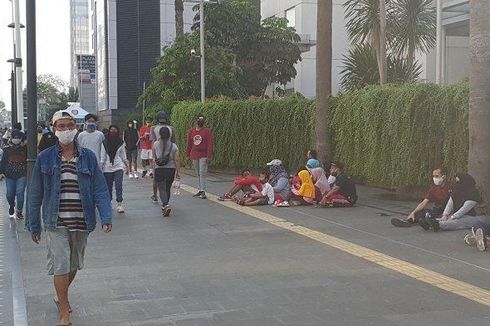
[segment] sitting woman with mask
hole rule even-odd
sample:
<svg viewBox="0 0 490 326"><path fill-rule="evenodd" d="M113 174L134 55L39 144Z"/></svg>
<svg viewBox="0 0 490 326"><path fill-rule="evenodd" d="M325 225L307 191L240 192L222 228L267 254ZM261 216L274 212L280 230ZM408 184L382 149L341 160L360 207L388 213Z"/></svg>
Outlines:
<svg viewBox="0 0 490 326"><path fill-rule="evenodd" d="M432 229L435 232L439 230L452 230L469 229L483 221L482 217L477 215L475 209L478 204L482 201L480 194L476 186L476 182L473 177L468 174L462 173L456 175L455 180L456 182L450 197L447 203L441 218L437 219L429 214L418 220L419 225L426 230Z"/></svg>

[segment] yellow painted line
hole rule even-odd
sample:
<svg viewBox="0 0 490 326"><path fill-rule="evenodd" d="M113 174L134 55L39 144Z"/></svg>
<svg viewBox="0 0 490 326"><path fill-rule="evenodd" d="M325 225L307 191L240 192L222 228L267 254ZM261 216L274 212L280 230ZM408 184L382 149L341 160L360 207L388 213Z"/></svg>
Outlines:
<svg viewBox="0 0 490 326"><path fill-rule="evenodd" d="M235 203L229 201L225 202L218 201L216 195L207 193L208 199L219 204L281 228L324 244L365 260L438 288L490 307L490 291L473 285L444 275L419 266L361 246L300 225L295 224L286 220L258 210L250 207L236 205ZM182 189L190 193L196 193L198 190L187 185L181 184Z"/></svg>

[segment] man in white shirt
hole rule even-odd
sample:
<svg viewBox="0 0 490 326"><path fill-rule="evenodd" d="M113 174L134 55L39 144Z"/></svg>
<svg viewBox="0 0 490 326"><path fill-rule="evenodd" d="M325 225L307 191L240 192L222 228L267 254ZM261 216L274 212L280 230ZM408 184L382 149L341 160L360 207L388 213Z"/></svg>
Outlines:
<svg viewBox="0 0 490 326"><path fill-rule="evenodd" d="M95 114L89 114L85 116L85 131L81 132L78 136L77 141L80 146L89 149L95 153L98 162L100 167L101 157L101 147L105 137L103 133L97 130L97 126L98 118Z"/></svg>

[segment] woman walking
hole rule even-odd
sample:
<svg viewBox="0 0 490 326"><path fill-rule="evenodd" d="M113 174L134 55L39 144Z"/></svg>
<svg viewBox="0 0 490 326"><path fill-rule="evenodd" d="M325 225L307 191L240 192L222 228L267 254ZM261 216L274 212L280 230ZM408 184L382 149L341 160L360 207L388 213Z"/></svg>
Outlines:
<svg viewBox="0 0 490 326"><path fill-rule="evenodd" d="M160 139L155 142L153 146L153 156L155 159L155 163L154 176L162 205L162 213L164 217L169 217L171 210L169 203L171 193L171 189L174 179L180 180L180 166L179 151L177 145L170 140L171 135L168 127L162 127L159 131Z"/></svg>
<svg viewBox="0 0 490 326"><path fill-rule="evenodd" d="M113 186L115 183L116 195L116 200L117 204L116 209L118 213L124 213L124 208L122 204L123 200L123 178L124 172L128 167L128 162L124 143L120 135L120 131L118 127L114 125L111 125L107 136L103 143L101 150L101 164L107 184L111 200L112 200Z"/></svg>

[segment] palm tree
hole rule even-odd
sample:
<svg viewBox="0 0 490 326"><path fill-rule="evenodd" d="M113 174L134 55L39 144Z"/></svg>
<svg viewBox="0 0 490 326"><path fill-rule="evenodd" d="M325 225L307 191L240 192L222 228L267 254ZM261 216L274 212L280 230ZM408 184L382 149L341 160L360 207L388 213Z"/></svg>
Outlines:
<svg viewBox="0 0 490 326"><path fill-rule="evenodd" d="M317 0L317 26L316 65L316 111L315 140L316 148L320 154L320 159L324 162L332 159L331 140L331 133L329 129L329 98L331 94L332 48L332 0Z"/></svg>
<svg viewBox="0 0 490 326"><path fill-rule="evenodd" d="M477 180L481 188L486 207L487 213L489 213L490 209L488 204L490 199L490 102L490 62L490 19L490 1L483 1L473 0L469 2L471 6L470 21L470 86L469 119L469 171Z"/></svg>
<svg viewBox="0 0 490 326"><path fill-rule="evenodd" d="M387 24L386 5L386 0L379 0L379 20L380 24L379 29L379 48L378 63L378 67L380 79L380 84L385 84L387 80L387 48L386 44L387 40L386 33Z"/></svg>
<svg viewBox="0 0 490 326"><path fill-rule="evenodd" d="M184 7L183 0L175 0L175 23L176 35L176 39L182 38L184 35L184 23L183 19Z"/></svg>
<svg viewBox="0 0 490 326"><path fill-rule="evenodd" d="M433 0L397 0L393 2L393 7L391 12L393 23L393 46L396 53L401 56L407 55L409 63L413 63L416 51L420 51L425 53L435 46L436 42L436 12L433 4Z"/></svg>

